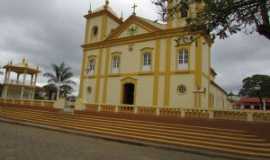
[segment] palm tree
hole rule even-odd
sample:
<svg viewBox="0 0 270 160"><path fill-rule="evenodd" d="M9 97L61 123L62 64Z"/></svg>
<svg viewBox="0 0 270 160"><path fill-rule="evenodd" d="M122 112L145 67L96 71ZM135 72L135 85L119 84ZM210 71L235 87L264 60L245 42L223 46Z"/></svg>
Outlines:
<svg viewBox="0 0 270 160"><path fill-rule="evenodd" d="M58 100L60 96L66 97L69 94L73 92L73 86L77 84L73 81L70 79L73 77L73 73L71 72L71 68L68 66L63 62L60 65L52 64L53 72L51 73L45 73L44 76L48 78L48 81L49 85L54 85L57 89L57 98Z"/></svg>
<svg viewBox="0 0 270 160"><path fill-rule="evenodd" d="M55 100L56 99L57 89L56 85L52 84L48 84L42 87L43 89L43 91L45 95L44 97L45 97L49 100Z"/></svg>

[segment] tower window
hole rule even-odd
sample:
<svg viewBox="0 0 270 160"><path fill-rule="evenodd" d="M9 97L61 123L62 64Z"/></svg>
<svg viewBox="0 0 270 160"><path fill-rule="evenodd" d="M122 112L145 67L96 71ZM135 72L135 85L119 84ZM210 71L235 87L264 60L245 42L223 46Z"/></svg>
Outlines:
<svg viewBox="0 0 270 160"><path fill-rule="evenodd" d="M92 34L95 38L98 34L98 30L99 30L97 26L94 26L92 29Z"/></svg>
<svg viewBox="0 0 270 160"><path fill-rule="evenodd" d="M189 53L188 49L184 48L186 49L180 49L178 54L177 57L177 69L180 70L184 70L188 69L189 57Z"/></svg>
<svg viewBox="0 0 270 160"><path fill-rule="evenodd" d="M179 15L183 18L188 17L189 7L188 5L182 4L180 8L179 7L179 11L181 15Z"/></svg>
<svg viewBox="0 0 270 160"><path fill-rule="evenodd" d="M181 14L182 19L183 18L188 17L188 10L181 10L180 12Z"/></svg>
<svg viewBox="0 0 270 160"><path fill-rule="evenodd" d="M89 57L89 65L87 71L88 75L91 75L89 76L94 75L95 71L96 62L95 58L91 57L90 59Z"/></svg>

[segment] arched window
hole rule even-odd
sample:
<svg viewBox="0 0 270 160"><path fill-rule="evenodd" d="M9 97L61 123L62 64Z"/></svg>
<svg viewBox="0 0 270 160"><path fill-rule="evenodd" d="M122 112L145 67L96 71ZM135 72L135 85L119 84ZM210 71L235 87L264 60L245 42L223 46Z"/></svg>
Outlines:
<svg viewBox="0 0 270 160"><path fill-rule="evenodd" d="M180 49L178 54L177 57L177 69L180 70L186 70L188 69L189 59L189 53L188 49L184 48L185 49Z"/></svg>
<svg viewBox="0 0 270 160"><path fill-rule="evenodd" d="M188 17L188 14L189 10L188 6L182 5L184 6L181 6L179 10L180 16L182 18Z"/></svg>
<svg viewBox="0 0 270 160"><path fill-rule="evenodd" d="M87 74L90 75L90 76L95 74L96 60L94 57L90 57L89 60L89 64L87 70Z"/></svg>
<svg viewBox="0 0 270 160"><path fill-rule="evenodd" d="M143 70L145 71L149 71L151 69L152 61L152 57L151 53L147 52L143 54Z"/></svg>
<svg viewBox="0 0 270 160"><path fill-rule="evenodd" d="M92 37L96 37L98 34L99 29L97 28L99 27L95 26L92 28Z"/></svg>
<svg viewBox="0 0 270 160"><path fill-rule="evenodd" d="M182 19L183 18L188 17L188 10L184 10L180 12L181 14Z"/></svg>
<svg viewBox="0 0 270 160"><path fill-rule="evenodd" d="M119 73L120 67L120 56L119 55L115 55L113 56L112 57L112 73Z"/></svg>

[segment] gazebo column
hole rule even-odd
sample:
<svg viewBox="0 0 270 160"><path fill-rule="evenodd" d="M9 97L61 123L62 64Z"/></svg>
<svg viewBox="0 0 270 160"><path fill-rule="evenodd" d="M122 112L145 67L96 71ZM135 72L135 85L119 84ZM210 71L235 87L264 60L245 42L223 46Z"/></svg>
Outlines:
<svg viewBox="0 0 270 160"><path fill-rule="evenodd" d="M17 84L19 84L20 75L21 74L17 73Z"/></svg>
<svg viewBox="0 0 270 160"><path fill-rule="evenodd" d="M34 79L33 83L34 89L32 91L32 99L36 98L35 97L36 86L37 80L37 74L38 73L34 74Z"/></svg>
<svg viewBox="0 0 270 160"><path fill-rule="evenodd" d="M32 90L31 97L33 100L35 97L35 86Z"/></svg>
<svg viewBox="0 0 270 160"><path fill-rule="evenodd" d="M21 91L20 99L23 99L24 97L24 86L23 88L22 86Z"/></svg>
<svg viewBox="0 0 270 160"><path fill-rule="evenodd" d="M31 74L31 78L30 85L33 86L33 80L34 76L35 75Z"/></svg>
<svg viewBox="0 0 270 160"><path fill-rule="evenodd" d="M7 72L6 83L9 83L10 81L11 70L7 70Z"/></svg>
<svg viewBox="0 0 270 160"><path fill-rule="evenodd" d="M26 70L23 74L23 85L25 85L26 79Z"/></svg>
<svg viewBox="0 0 270 160"><path fill-rule="evenodd" d="M11 70L10 69L6 69L5 71L4 84L8 84L10 78L10 74ZM2 96L3 98L7 98L8 96L9 85L5 85L4 88Z"/></svg>
<svg viewBox="0 0 270 160"><path fill-rule="evenodd" d="M5 70L4 83L8 82L7 81L8 69Z"/></svg>
<svg viewBox="0 0 270 160"><path fill-rule="evenodd" d="M25 88L24 87L26 80L26 71L27 73L26 69L23 74L23 85L21 89L21 94L20 98L23 99L24 97L24 92Z"/></svg>
<svg viewBox="0 0 270 160"><path fill-rule="evenodd" d="M34 86L36 86L37 80L37 74L35 74L34 81Z"/></svg>

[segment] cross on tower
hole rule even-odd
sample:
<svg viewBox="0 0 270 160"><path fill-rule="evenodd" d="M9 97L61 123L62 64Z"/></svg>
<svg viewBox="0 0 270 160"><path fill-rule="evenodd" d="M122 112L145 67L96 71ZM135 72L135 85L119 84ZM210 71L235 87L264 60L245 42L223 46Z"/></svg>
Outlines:
<svg viewBox="0 0 270 160"><path fill-rule="evenodd" d="M138 6L134 3L133 7L132 5L133 11L133 15L136 15L136 9Z"/></svg>
<svg viewBox="0 0 270 160"><path fill-rule="evenodd" d="M110 5L109 4L109 0L106 0L105 3L106 6Z"/></svg>

